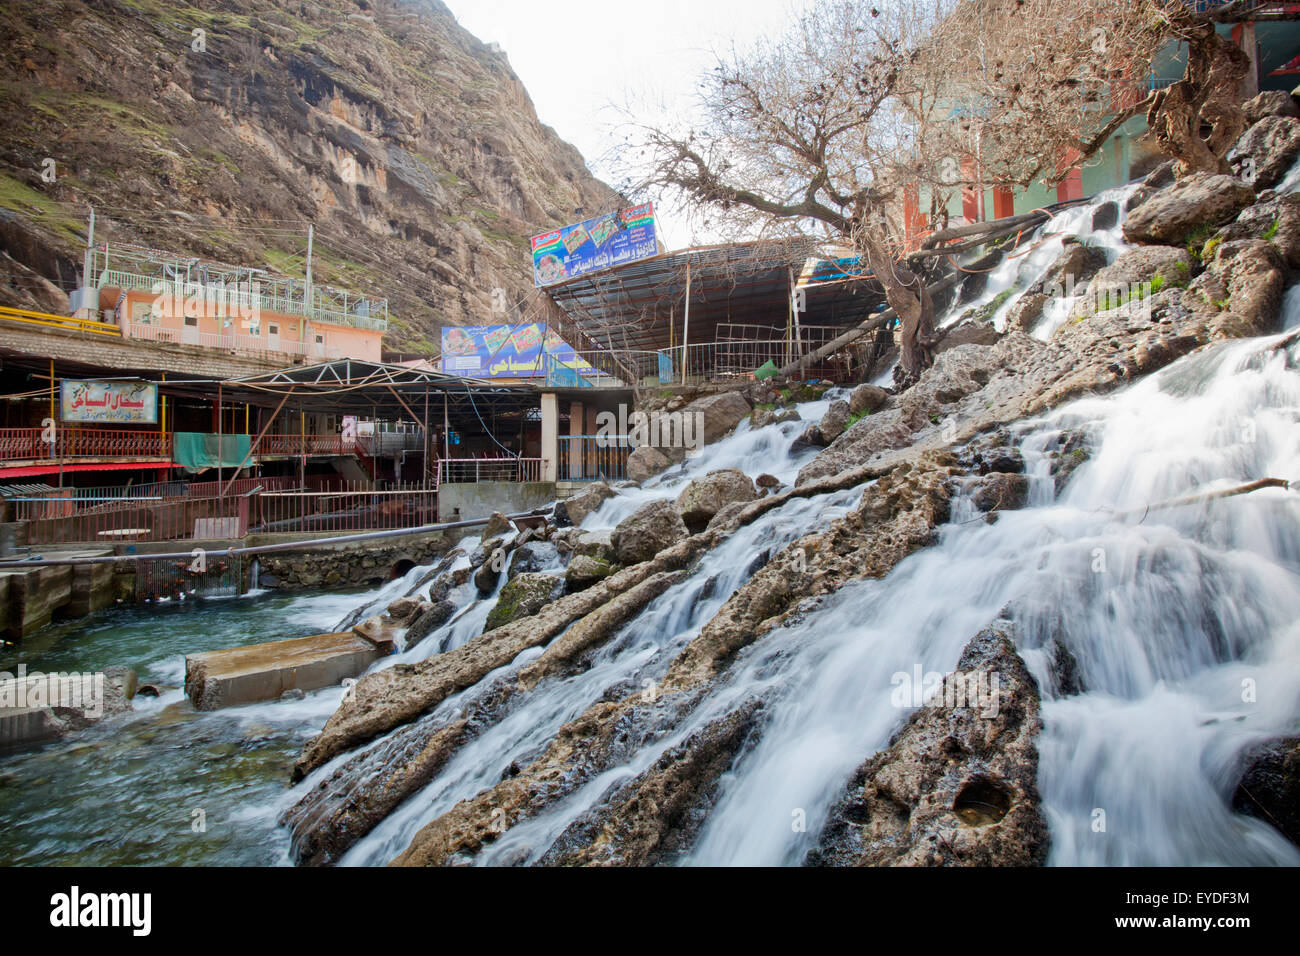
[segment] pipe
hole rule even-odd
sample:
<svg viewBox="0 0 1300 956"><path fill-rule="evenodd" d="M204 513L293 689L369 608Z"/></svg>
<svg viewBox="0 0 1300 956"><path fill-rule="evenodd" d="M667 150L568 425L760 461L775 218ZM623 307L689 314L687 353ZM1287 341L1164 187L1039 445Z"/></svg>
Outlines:
<svg viewBox="0 0 1300 956"><path fill-rule="evenodd" d="M204 549L208 557L235 557L306 549L342 544L459 529L485 525L491 520L491 516L485 518L422 526L408 529L394 529L333 537L246 547L235 547L219 550ZM193 549L182 552L143 554L133 554L71 558L46 558L15 561L0 561L0 569L18 569L53 566L80 566L123 561L156 560L179 560L193 558ZM504 516L510 521L545 516L546 509L536 509L532 511Z"/></svg>

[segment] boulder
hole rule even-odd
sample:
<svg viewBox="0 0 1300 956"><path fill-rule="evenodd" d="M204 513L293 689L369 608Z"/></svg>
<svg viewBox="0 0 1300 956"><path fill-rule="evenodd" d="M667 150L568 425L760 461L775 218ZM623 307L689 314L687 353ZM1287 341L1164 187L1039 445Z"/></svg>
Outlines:
<svg viewBox="0 0 1300 956"><path fill-rule="evenodd" d="M1072 241L1073 237L1066 237L1061 254L1044 273L1042 279L1029 292L1042 292L1047 295L1074 295L1074 290L1082 288L1088 280L1107 265L1105 251L1093 245Z"/></svg>
<svg viewBox="0 0 1300 956"><path fill-rule="evenodd" d="M964 649L955 672L945 679L939 692L914 712L886 749L868 760L854 773L845 796L831 809L817 847L805 859L812 865L907 866L1041 866L1046 862L1051 838L1037 789L1038 737L1042 728L1039 688L1014 647L1011 624L1002 621L977 635ZM895 675L891 700L901 709L916 706L917 688L909 686L912 674Z"/></svg>
<svg viewBox="0 0 1300 956"><path fill-rule="evenodd" d="M672 461L659 449L649 446L642 446L635 449L629 454L627 462L627 473L629 478L638 482L643 482L670 467Z"/></svg>
<svg viewBox="0 0 1300 956"><path fill-rule="evenodd" d="M558 557L558 551L553 543L542 541L531 541L514 550L511 554L507 570L507 578L512 579L523 573L536 573L555 563Z"/></svg>
<svg viewBox="0 0 1300 956"><path fill-rule="evenodd" d="M747 475L736 469L726 469L712 472L691 482L679 495L675 504L678 513L687 527L696 530L702 530L719 510L731 503L752 501L757 497L754 485Z"/></svg>
<svg viewBox="0 0 1300 956"><path fill-rule="evenodd" d="M408 627L404 637L406 650L410 649L450 620L457 610L457 606L449 600L440 600L423 604L419 613Z"/></svg>
<svg viewBox="0 0 1300 956"><path fill-rule="evenodd" d="M809 424L791 445L790 453L796 453L813 447L825 447L828 443L823 439L821 430L818 424Z"/></svg>
<svg viewBox="0 0 1300 956"><path fill-rule="evenodd" d="M1266 116L1250 127L1237 143L1232 158L1233 167L1258 190L1271 188L1281 181L1300 154L1300 119L1284 116Z"/></svg>
<svg viewBox="0 0 1300 956"><path fill-rule="evenodd" d="M889 393L884 389L871 384L862 384L853 389L849 399L849 408L850 416L875 413L888 401Z"/></svg>
<svg viewBox="0 0 1300 956"><path fill-rule="evenodd" d="M1280 253L1269 243L1259 238L1225 242L1218 245L1206 271L1193 282L1190 290L1193 296L1222 310L1210 324L1210 338L1251 336L1273 331L1277 325L1286 281L1286 275Z"/></svg>
<svg viewBox="0 0 1300 956"><path fill-rule="evenodd" d="M470 555L470 565L476 568L482 565L496 550L505 548L506 542L503 537L492 537L483 539Z"/></svg>
<svg viewBox="0 0 1300 956"><path fill-rule="evenodd" d="M597 558L611 563L615 558L612 532L608 531L583 532L572 540L571 550L575 556L584 556Z"/></svg>
<svg viewBox="0 0 1300 956"><path fill-rule="evenodd" d="M438 576L430 585L427 599L435 603L445 600L451 591L466 584L472 577L473 569L468 567L446 572Z"/></svg>
<svg viewBox="0 0 1300 956"><path fill-rule="evenodd" d="M494 512L490 517L482 533L482 537L486 539L509 536L513 534L515 529L505 515L499 512Z"/></svg>
<svg viewBox="0 0 1300 956"><path fill-rule="evenodd" d="M932 347L932 353L936 355L953 348L963 345L994 345L1001 336L991 321L964 319L940 331L941 339Z"/></svg>
<svg viewBox="0 0 1300 956"><path fill-rule="evenodd" d="M484 562L474 573L473 581L480 594L485 595L491 594L495 590L500 578L506 567L506 552L503 548L499 547L494 549Z"/></svg>
<svg viewBox="0 0 1300 956"><path fill-rule="evenodd" d="M552 575L537 573L524 573L508 582L502 589L497 602L488 616L484 628L485 633L524 617L532 616L561 595L564 589L564 580Z"/></svg>
<svg viewBox="0 0 1300 956"><path fill-rule="evenodd" d="M973 501L977 508L985 512L1022 509L1028 501L1029 479L1023 474L994 471L980 479L973 494Z"/></svg>
<svg viewBox="0 0 1300 956"><path fill-rule="evenodd" d="M1291 94L1284 91L1263 91L1242 106L1248 124L1252 125L1269 116L1300 118L1300 110Z"/></svg>
<svg viewBox="0 0 1300 956"><path fill-rule="evenodd" d="M1300 736L1271 741L1254 748L1245 755L1245 769L1234 792L1232 803L1235 810L1262 819L1277 828L1292 843L1300 848Z"/></svg>
<svg viewBox="0 0 1300 956"><path fill-rule="evenodd" d="M758 476L755 480L756 487L762 490L771 490L780 487L781 483L779 479L772 475L764 473Z"/></svg>
<svg viewBox="0 0 1300 956"><path fill-rule="evenodd" d="M1094 232L1112 229L1118 223L1119 215L1119 208L1117 203L1113 201L1108 201L1097 208L1092 215L1091 227Z"/></svg>
<svg viewBox="0 0 1300 956"><path fill-rule="evenodd" d="M1088 284L1086 292L1096 311L1103 311L1108 301L1118 304L1120 295L1127 296L1135 286L1142 286L1160 276L1166 285L1186 284L1191 278L1193 262L1190 253L1183 247L1154 245L1135 248L1120 255L1114 263L1100 270Z"/></svg>
<svg viewBox="0 0 1300 956"><path fill-rule="evenodd" d="M1278 195L1271 199L1246 208L1235 221L1222 228L1214 237L1216 248L1220 242L1251 239L1267 239L1272 243L1288 266L1293 269L1300 269L1300 193Z"/></svg>
<svg viewBox="0 0 1300 956"><path fill-rule="evenodd" d="M739 526L738 517L747 507L747 503L735 502L725 506L717 512L707 525L706 530L720 529L726 531L732 530Z"/></svg>
<svg viewBox="0 0 1300 956"><path fill-rule="evenodd" d="M660 499L643 505L620 523L613 532L612 541L618 563L625 565L633 565L653 558L660 552L688 537L687 529L673 502L667 499Z"/></svg>
<svg viewBox="0 0 1300 956"><path fill-rule="evenodd" d="M388 606L387 613L395 626L402 627L408 626L421 611L423 602L417 598L411 597L404 597L396 600Z"/></svg>
<svg viewBox="0 0 1300 956"><path fill-rule="evenodd" d="M619 570L611 562L602 558L586 555L576 555L564 573L567 593L576 593L587 589Z"/></svg>
<svg viewBox="0 0 1300 956"><path fill-rule="evenodd" d="M683 414L689 416L698 415L699 428L694 432L697 445L711 444L726 436L742 421L750 415L751 406L739 392L729 391L697 399L685 407Z"/></svg>
<svg viewBox="0 0 1300 956"><path fill-rule="evenodd" d="M1229 221L1254 200L1254 190L1230 176L1196 173L1157 193L1129 214L1123 226L1124 237L1131 242L1146 245L1180 245L1200 229L1217 227Z"/></svg>
<svg viewBox="0 0 1300 956"><path fill-rule="evenodd" d="M818 424L822 444L829 445L842 434L847 426L849 415L849 403L845 401L834 401Z"/></svg>
<svg viewBox="0 0 1300 956"><path fill-rule="evenodd" d="M1026 292L1018 298L1009 311L1006 320L1006 331L1019 330L1027 333L1032 331L1042 317L1047 303L1051 301L1051 296L1044 293L1032 292Z"/></svg>
<svg viewBox="0 0 1300 956"><path fill-rule="evenodd" d="M568 524L579 527L585 518L594 512L607 500L615 496L615 492L603 481L596 481L571 498L557 504L555 510L556 523L562 527Z"/></svg>

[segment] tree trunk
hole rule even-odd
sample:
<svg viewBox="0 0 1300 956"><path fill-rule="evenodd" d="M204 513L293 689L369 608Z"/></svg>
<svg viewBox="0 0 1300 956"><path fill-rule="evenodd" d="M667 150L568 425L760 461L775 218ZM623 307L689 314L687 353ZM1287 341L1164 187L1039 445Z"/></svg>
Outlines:
<svg viewBox="0 0 1300 956"><path fill-rule="evenodd" d="M896 375L896 382L903 388L910 387L931 364L935 330L933 301L922 278L900 263L895 263L882 243L863 238L861 242L869 266L874 276L883 286L888 303L897 313L901 327L899 368L902 375Z"/></svg>
<svg viewBox="0 0 1300 956"><path fill-rule="evenodd" d="M1232 174L1225 156L1245 129L1245 116L1240 104L1240 85L1250 69L1250 58L1232 42L1218 35L1212 24L1203 24L1188 39L1189 56L1184 78L1158 93L1148 114L1148 124L1161 149L1178 160L1176 172L1181 177L1197 172ZM1209 133L1202 132L1208 124Z"/></svg>

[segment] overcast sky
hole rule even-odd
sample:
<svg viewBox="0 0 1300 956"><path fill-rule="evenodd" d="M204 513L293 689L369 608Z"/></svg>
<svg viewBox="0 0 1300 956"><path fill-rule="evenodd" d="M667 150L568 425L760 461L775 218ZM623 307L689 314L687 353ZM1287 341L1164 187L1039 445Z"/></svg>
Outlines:
<svg viewBox="0 0 1300 956"><path fill-rule="evenodd" d="M572 0L554 5L531 0L444 0L462 25L482 41L500 43L535 104L540 119L580 150L595 174L612 183L612 175L600 160L613 144L612 129L619 119L609 105L637 104L640 116L661 107L678 116L691 108L699 76L715 63L714 53L735 44L743 46L760 36L779 33L800 0L648 0L642 4L602 0ZM692 238L669 210L660 208L660 223L670 248L683 247Z"/></svg>

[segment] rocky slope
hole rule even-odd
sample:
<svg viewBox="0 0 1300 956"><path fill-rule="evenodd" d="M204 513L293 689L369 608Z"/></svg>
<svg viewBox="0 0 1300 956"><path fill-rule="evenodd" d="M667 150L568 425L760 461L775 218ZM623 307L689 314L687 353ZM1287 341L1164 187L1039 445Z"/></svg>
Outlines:
<svg viewBox="0 0 1300 956"><path fill-rule="evenodd" d="M772 669L784 666L782 644L851 582L887 576L903 559L933 544L961 494L964 520L992 523L1027 504L1026 466L1012 434L1018 423L1078 396L1110 392L1201 348L1277 330L1283 292L1300 260L1300 194L1251 191L1197 176L1176 184L1156 176L1143 194L1126 234L1135 245L1097 278L1151 281L1172 263L1186 263L1120 306L1079 313L1043 343L1015 327L987 344L964 343L945 351L910 390L892 394L864 384L804 434L809 444L826 446L789 488L718 471L698 478L676 498L646 502L609 533L556 527L585 518L615 493L599 485L559 509L546 533L560 554L603 562L604 574L549 596L549 603L442 654L366 676L298 759L298 780L331 763L287 815L302 862L329 863L440 772L451 751L466 749L531 695L559 693L562 682L578 680L631 620L776 509L839 490L862 489L848 512L800 528L791 542L759 552L717 610L686 640L648 692L633 679L619 681L469 797L434 814L393 860L400 865L452 865L475 860L502 840L523 858L554 864L676 863L693 846L725 780L764 732L768 699L727 684L739 658L766 645ZM1038 783L1041 694L1059 700L1083 693L1077 662L1062 639L1029 648L1017 637L1018 607L1010 606L972 635L941 695L913 712L879 753L863 752L805 862L870 865L1028 865L1046 861L1050 843ZM1294 741L1284 741L1262 755L1244 756L1239 803L1293 833L1285 808ZM722 402L710 395L683 409L708 409L715 438L746 416L754 398L782 399L780 382L749 386ZM607 788L600 799L531 846L511 844L514 830L551 813L588 785ZM1046 454L1058 492L1089 452L1067 431ZM989 711L948 695L990 670L1002 678ZM504 535L480 547L469 563L478 567L520 541ZM1032 652L1049 663L1036 682L1020 655ZM1067 247L1054 272L1079 264L1076 250ZM654 740L664 744L652 760L635 761ZM1269 346L1281 355L1300 333ZM751 414L769 421L780 410L762 407ZM435 581L430 600L447 594Z"/></svg>
<svg viewBox="0 0 1300 956"><path fill-rule="evenodd" d="M548 228L618 206L617 194L591 176L578 152L542 124L506 57L464 31L438 0L218 0L194 6L146 0L37 0L0 9L0 117L6 129L0 149L0 303L63 309L80 263L88 203L99 212L96 236L303 275L307 220L316 223L316 280L389 298L394 320L386 347L428 352L441 325L507 320L523 315L533 286L527 238ZM494 314L492 292L504 288L508 311ZM43 179L47 159L54 160L55 182Z"/></svg>

